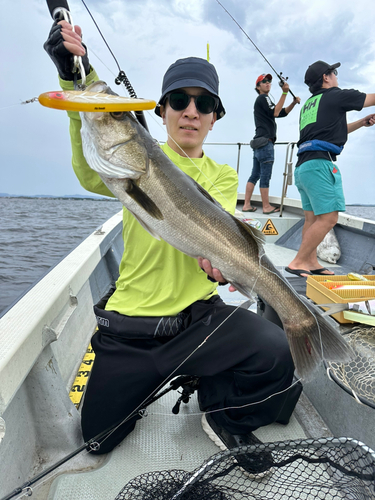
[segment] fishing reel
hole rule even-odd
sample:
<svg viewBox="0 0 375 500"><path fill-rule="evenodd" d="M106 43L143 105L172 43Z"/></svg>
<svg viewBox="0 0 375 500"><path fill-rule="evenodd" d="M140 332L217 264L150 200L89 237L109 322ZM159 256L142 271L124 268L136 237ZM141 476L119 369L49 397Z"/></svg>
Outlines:
<svg viewBox="0 0 375 500"><path fill-rule="evenodd" d="M199 385L199 377L191 376L180 376L179 378L171 382L172 388L176 389L181 386L182 392L178 392L182 395L178 399L175 405L172 409L172 414L179 414L180 408L182 402L186 404L188 403L192 395L197 389Z"/></svg>
<svg viewBox="0 0 375 500"><path fill-rule="evenodd" d="M278 83L281 88L283 87L284 83L286 83L288 79L288 77L284 77L282 76L282 72L279 72L281 73L277 76L279 76L280 80Z"/></svg>

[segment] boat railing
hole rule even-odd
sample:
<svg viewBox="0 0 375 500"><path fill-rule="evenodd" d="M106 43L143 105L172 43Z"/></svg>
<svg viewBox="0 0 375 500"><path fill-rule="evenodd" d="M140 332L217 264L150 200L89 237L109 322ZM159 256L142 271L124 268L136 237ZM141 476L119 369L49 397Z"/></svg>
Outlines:
<svg viewBox="0 0 375 500"><path fill-rule="evenodd" d="M294 149L297 143L298 142L290 142L276 141L275 144L277 146L286 146L286 152L283 175L282 193L281 194L280 217L282 214L284 201L287 196L287 190L288 186L293 184L293 157ZM236 169L238 176L240 172L241 152L242 146L250 147L250 143L246 142L245 143L241 142L206 142L205 145L212 146L224 146L237 147L237 156Z"/></svg>

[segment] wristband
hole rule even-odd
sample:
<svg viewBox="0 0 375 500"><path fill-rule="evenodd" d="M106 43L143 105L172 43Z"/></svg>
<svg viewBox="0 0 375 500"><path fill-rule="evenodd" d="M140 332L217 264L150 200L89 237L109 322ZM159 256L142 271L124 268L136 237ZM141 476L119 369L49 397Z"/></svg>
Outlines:
<svg viewBox="0 0 375 500"><path fill-rule="evenodd" d="M282 95L287 95L289 93L287 92L283 92Z"/></svg>

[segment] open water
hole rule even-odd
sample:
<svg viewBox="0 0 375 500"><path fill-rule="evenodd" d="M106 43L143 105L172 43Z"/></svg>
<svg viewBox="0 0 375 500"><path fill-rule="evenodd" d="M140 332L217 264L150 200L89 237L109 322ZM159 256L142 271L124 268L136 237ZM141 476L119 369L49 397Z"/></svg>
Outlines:
<svg viewBox="0 0 375 500"><path fill-rule="evenodd" d="M114 214L121 210L122 205L116 200L65 199L45 198L0 198L0 314L65 256L81 243L84 239L99 227ZM368 219L375 220L375 207L363 206L347 206L347 213Z"/></svg>
<svg viewBox="0 0 375 500"><path fill-rule="evenodd" d="M80 244L87 237L113 215L122 209L122 204L116 200L67 199L43 198L6 198L0 197L0 314L31 286L43 276L64 257Z"/></svg>

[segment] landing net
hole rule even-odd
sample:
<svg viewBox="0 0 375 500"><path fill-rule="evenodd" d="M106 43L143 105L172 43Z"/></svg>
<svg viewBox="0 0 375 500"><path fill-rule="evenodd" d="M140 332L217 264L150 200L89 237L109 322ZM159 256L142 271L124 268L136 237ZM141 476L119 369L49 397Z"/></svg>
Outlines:
<svg viewBox="0 0 375 500"><path fill-rule="evenodd" d="M304 500L324 499L329 500L366 500L375 499L375 453L361 442L348 438L325 438L317 440L296 440L241 447L214 455L193 472L173 470L146 473L135 478L126 485L117 496L115 500L237 500L247 499L260 500L266 499L281 500L297 499ZM245 454L260 455L263 461L265 455L271 458L270 467L266 474L249 477L235 460Z"/></svg>
<svg viewBox="0 0 375 500"><path fill-rule="evenodd" d="M345 338L352 348L356 355L354 359L349 363L344 364L331 362L327 363L328 369L328 375L342 388L362 403L367 405L375 409L375 327L358 327L348 334L345 335Z"/></svg>

